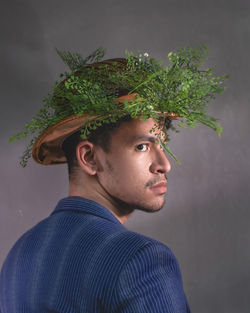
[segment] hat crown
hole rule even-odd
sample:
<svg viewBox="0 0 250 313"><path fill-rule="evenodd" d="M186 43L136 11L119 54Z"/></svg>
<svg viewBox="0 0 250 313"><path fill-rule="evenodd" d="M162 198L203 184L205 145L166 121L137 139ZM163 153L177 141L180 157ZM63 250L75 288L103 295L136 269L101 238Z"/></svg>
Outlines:
<svg viewBox="0 0 250 313"><path fill-rule="evenodd" d="M127 58L113 58L97 62L80 67L74 72L74 76L81 78L83 87L85 80L94 84L101 80L103 88L107 88L113 95L114 93L116 97L127 95L131 88L126 88L118 86L117 83L110 81L110 73L118 71L121 73L126 69L127 63ZM62 92L67 84L72 78L71 73L64 79L58 83L58 88L55 89L53 95L53 100L55 104L54 108L56 113L60 113L61 111L65 109L65 104L67 107L67 111L69 108L68 106L70 102L69 99L65 98ZM72 89L74 88L68 88L72 94L76 94L77 90ZM74 114L73 110L71 113Z"/></svg>

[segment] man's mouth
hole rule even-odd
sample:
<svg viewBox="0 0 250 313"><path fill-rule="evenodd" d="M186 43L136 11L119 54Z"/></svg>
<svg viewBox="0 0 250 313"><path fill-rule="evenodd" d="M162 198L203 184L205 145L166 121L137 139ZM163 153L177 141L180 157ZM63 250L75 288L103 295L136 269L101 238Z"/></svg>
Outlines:
<svg viewBox="0 0 250 313"><path fill-rule="evenodd" d="M167 191L167 186L166 188L167 182L168 181L163 181L161 182L160 182L150 187L151 190L157 193L166 193Z"/></svg>

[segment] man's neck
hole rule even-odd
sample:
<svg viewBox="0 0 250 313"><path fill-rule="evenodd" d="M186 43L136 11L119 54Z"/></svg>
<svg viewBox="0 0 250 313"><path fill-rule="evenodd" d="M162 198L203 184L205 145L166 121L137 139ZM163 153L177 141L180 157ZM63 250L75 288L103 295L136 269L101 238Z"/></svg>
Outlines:
<svg viewBox="0 0 250 313"><path fill-rule="evenodd" d="M69 196L77 196L91 200L96 202L107 208L120 222L122 224L124 224L132 214L134 210L132 209L128 212L122 214L120 210L118 210L117 205L114 200L107 195L103 192L98 191L92 188L87 187L83 189L78 187L80 186L79 185L75 186L77 185L70 183L69 188Z"/></svg>

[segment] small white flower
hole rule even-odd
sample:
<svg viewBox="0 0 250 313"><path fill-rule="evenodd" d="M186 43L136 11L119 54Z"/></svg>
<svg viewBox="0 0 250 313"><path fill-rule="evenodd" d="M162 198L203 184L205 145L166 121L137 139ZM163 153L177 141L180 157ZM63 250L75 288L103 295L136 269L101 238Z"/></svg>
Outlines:
<svg viewBox="0 0 250 313"><path fill-rule="evenodd" d="M144 53L144 56L147 57L150 55L148 53Z"/></svg>
<svg viewBox="0 0 250 313"><path fill-rule="evenodd" d="M139 58L139 62L141 62L141 60L143 59Z"/></svg>

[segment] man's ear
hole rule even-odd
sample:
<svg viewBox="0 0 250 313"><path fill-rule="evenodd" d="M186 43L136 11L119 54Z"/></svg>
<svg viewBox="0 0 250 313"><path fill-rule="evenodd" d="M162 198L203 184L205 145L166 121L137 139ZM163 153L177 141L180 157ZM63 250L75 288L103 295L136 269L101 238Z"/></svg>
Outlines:
<svg viewBox="0 0 250 313"><path fill-rule="evenodd" d="M98 169L97 166L95 152L94 145L90 142L86 140L79 143L76 148L76 156L79 164L84 171L89 175L95 175Z"/></svg>

